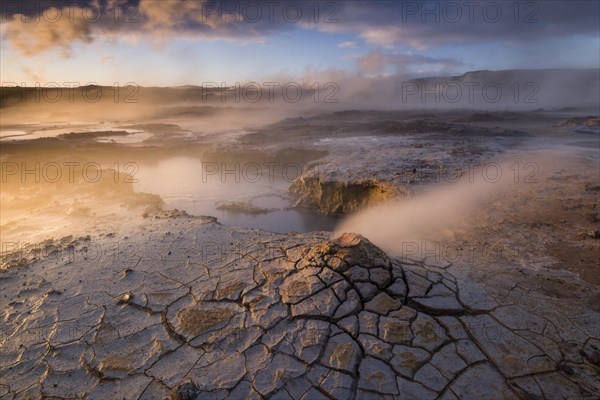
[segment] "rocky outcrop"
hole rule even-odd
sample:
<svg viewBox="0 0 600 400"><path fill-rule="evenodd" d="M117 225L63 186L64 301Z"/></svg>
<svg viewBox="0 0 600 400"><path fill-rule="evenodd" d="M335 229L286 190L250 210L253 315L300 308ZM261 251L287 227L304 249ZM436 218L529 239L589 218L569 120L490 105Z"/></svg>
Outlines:
<svg viewBox="0 0 600 400"><path fill-rule="evenodd" d="M327 181L314 176L297 178L290 189L295 198L295 206L300 206L318 210L320 213L328 215L337 214L347 214L387 201L403 194L403 191L394 186L383 183L373 179L353 182L339 181Z"/></svg>

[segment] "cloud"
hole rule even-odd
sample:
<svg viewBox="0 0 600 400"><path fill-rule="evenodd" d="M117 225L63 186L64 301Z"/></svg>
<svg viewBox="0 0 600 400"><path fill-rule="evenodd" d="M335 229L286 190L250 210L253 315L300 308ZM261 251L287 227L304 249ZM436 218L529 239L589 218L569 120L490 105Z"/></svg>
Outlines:
<svg viewBox="0 0 600 400"><path fill-rule="evenodd" d="M351 41L344 41L346 42L339 43L337 47L342 48L357 48L357 44L355 42Z"/></svg>
<svg viewBox="0 0 600 400"><path fill-rule="evenodd" d="M387 70L392 73L400 73L404 75L414 75L417 67L420 75L430 73L444 73L451 72L456 68L465 65L461 62L456 60L445 58L436 58L410 52L399 52L385 53L381 50L375 50L365 55L357 58L357 65L359 72L369 76L384 75L388 74Z"/></svg>
<svg viewBox="0 0 600 400"><path fill-rule="evenodd" d="M383 2L352 1L344 2L337 24L321 24L318 28L326 32L354 34L371 44L388 48L397 48L410 47L417 50L453 43L505 42L520 43L530 43L551 38L578 35L597 36L599 32L598 19L600 12L600 3L596 1L577 0L566 1L504 2L486 0L474 2L409 1Z"/></svg>
<svg viewBox="0 0 600 400"><path fill-rule="evenodd" d="M386 61L385 55L380 51L374 51L362 57L357 60L357 63L359 70L369 75L375 75L383 73Z"/></svg>
<svg viewBox="0 0 600 400"><path fill-rule="evenodd" d="M137 2L113 0L100 2L81 0L77 2L54 1L50 3L30 1L28 6L18 7L18 2L2 8L2 29L3 35L15 49L25 56L34 56L40 53L58 49L63 56L68 57L73 44L78 42L88 44L100 38L114 41L124 37L127 42L135 42L139 37L158 47L174 37L183 37L202 40L224 40L233 41L243 44L264 44L268 34L275 30L285 29L281 20L270 21L266 18L261 18L254 23L248 20L250 11L242 7L240 2L226 2L216 3L205 0L184 1L180 0L141 0Z"/></svg>
<svg viewBox="0 0 600 400"><path fill-rule="evenodd" d="M388 27L379 27L367 28L358 35L368 43L390 49L396 48L400 46L405 47L410 47L417 50L425 50L433 46L435 42L424 37L412 37L411 34L407 33L405 27L404 29L396 26L392 26Z"/></svg>
<svg viewBox="0 0 600 400"><path fill-rule="evenodd" d="M236 0L159 0L55 0L50 2L31 0L25 2L8 2L1 9L4 37L23 55L32 56L45 51L58 50L67 57L73 43L88 44L98 39L121 40L136 38L155 44L166 43L175 36L199 40L225 40L242 44L264 44L271 35L299 29L310 29L328 33L341 33L353 35L370 45L390 50L423 50L455 43L508 43L521 46L531 46L542 40L578 35L597 37L599 30L597 18L600 11L600 3L596 1L577 0L571 1L504 2L484 0L475 2L427 2L405 1L387 2L359 1L307 2L291 1L269 2L265 1L247 2ZM356 48L356 42L351 40L337 44L341 48ZM51 21L57 10L62 11L62 19Z"/></svg>
<svg viewBox="0 0 600 400"><path fill-rule="evenodd" d="M86 43L92 43L92 30L87 20L80 13L76 13L71 17L57 18L54 22L49 22L42 18L41 20L34 16L29 16L20 14L12 16L10 20L5 24L3 31L5 38L9 40L13 47L26 56L33 56L53 48L59 48L66 57L69 53L71 44L76 41L80 41ZM51 8L50 12L59 13L61 9Z"/></svg>
<svg viewBox="0 0 600 400"><path fill-rule="evenodd" d="M99 56L98 60L100 64L105 64L113 62L114 58L113 56Z"/></svg>
<svg viewBox="0 0 600 400"><path fill-rule="evenodd" d="M28 67L24 67L23 70L24 73L30 81L35 82L43 82L44 80L44 74L43 67L39 67L35 70L32 68Z"/></svg>

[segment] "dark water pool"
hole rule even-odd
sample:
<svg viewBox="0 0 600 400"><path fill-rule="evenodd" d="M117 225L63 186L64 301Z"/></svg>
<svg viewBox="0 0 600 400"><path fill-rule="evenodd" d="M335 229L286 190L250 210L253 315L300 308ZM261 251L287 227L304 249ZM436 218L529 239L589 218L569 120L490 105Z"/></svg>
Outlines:
<svg viewBox="0 0 600 400"><path fill-rule="evenodd" d="M287 194L288 182L281 180L272 182L266 178L251 183L233 175L221 176L217 174L209 176L202 171L203 165L199 159L187 157L172 157L150 164L140 164L136 178L139 182L134 185L136 191L158 194L164 200L166 208L183 210L193 215L207 215L216 217L221 224L253 228L282 233L290 232L333 231L339 221L338 217L324 216L307 209L291 208L291 201ZM219 208L219 204L244 203L267 212L253 213L234 211Z"/></svg>

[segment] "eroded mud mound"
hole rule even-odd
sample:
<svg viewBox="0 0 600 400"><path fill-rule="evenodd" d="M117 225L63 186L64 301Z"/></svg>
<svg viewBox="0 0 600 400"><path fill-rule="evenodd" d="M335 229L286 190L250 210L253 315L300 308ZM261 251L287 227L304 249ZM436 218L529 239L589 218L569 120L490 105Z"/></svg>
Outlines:
<svg viewBox="0 0 600 400"><path fill-rule="evenodd" d="M526 271L496 271L473 276L456 266L403 262L392 259L362 236L347 233L333 240L317 235L283 235L224 227L212 222L181 218L149 221L138 236L107 235L71 243L73 251L2 270L2 322L0 378L0 394L3 398L250 399L405 399L596 398L600 392L597 313L581 310L586 287ZM121 249L107 257L92 256L91 248L111 249L116 239Z"/></svg>
<svg viewBox="0 0 600 400"><path fill-rule="evenodd" d="M321 213L326 215L337 214L347 214L405 195L405 191L396 186L380 182L374 179L353 182L339 181L327 181L315 176L309 176L296 179L289 190L296 197L295 206L301 206L317 210Z"/></svg>

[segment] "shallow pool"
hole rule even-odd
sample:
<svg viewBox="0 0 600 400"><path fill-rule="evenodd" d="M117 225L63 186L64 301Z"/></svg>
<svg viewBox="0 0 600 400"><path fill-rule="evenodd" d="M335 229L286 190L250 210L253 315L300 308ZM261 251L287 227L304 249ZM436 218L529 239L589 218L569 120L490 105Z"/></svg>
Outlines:
<svg viewBox="0 0 600 400"><path fill-rule="evenodd" d="M210 171L199 159L187 157L172 157L153 163L139 163L139 169L135 176L137 182L133 184L136 191L157 194L164 200L166 209L176 209L183 210L193 215L206 215L216 217L221 224L261 229L274 232L291 232L330 231L334 229L340 218L321 215L306 209L291 208L292 202L286 191L290 183L282 179L270 179L266 173L258 180L254 174L252 179L245 179L245 175L232 173L223 175ZM222 207L231 203L246 205L248 209L237 210L233 207Z"/></svg>

